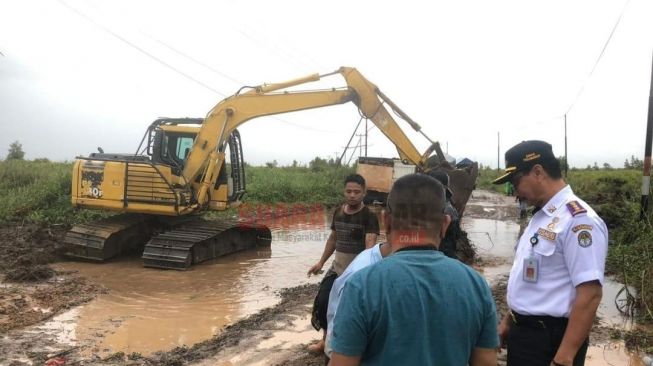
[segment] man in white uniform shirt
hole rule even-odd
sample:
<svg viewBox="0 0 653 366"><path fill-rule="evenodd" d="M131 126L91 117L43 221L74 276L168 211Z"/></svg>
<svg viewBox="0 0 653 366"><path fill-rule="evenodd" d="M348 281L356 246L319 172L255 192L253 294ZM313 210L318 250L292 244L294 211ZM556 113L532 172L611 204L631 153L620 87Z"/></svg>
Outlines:
<svg viewBox="0 0 653 366"><path fill-rule="evenodd" d="M601 298L608 241L608 232L605 224L592 208L574 194L562 177L560 165L552 151L551 145L543 141L532 140L519 143L505 153L506 167L505 174L492 183L499 184L510 182L515 188L516 195L536 207L536 211L516 246L514 262L510 274L507 292L507 299L510 312L503 317L498 329L501 343L508 346L508 366L559 366L583 366L588 344L588 336Z"/></svg>
<svg viewBox="0 0 653 366"><path fill-rule="evenodd" d="M324 352L327 358L327 365L332 351L330 346L331 340L331 335L333 328L333 322L342 291L346 282L351 275L361 269L379 262L391 253L390 245L386 243L378 243L373 247L365 250L356 256L356 257L339 277L335 281L329 295L329 299L327 315L327 326L325 350Z"/></svg>

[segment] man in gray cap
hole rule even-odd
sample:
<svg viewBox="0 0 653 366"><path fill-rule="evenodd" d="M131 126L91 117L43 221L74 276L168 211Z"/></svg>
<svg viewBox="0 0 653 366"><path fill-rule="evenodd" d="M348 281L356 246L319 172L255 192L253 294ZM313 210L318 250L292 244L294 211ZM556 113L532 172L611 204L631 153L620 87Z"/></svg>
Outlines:
<svg viewBox="0 0 653 366"><path fill-rule="evenodd" d="M588 344L588 336L601 298L608 241L608 232L604 222L589 205L575 195L562 177L560 164L553 153L551 145L543 141L532 140L519 143L505 153L506 167L504 174L492 183L499 184L509 182L514 186L516 195L536 207L536 211L517 243L514 262L510 274L507 290L507 302L510 309L501 322L498 329L501 342L508 347L508 366L583 366Z"/></svg>
<svg viewBox="0 0 653 366"><path fill-rule="evenodd" d="M440 244L439 250L441 251L450 258L459 259L456 252L457 250L457 242L461 235L461 231L459 213L452 205L451 200L453 193L449 187L449 177L446 172L437 170L430 170L426 174L436 179L444 186L446 193L446 198L445 213L451 217L451 223L447 229L444 238Z"/></svg>

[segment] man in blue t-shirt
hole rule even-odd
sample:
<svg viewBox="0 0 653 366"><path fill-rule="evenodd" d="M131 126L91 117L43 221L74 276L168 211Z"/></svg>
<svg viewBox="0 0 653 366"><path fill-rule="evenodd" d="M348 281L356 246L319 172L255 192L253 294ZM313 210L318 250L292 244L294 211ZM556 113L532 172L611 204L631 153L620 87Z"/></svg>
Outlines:
<svg viewBox="0 0 653 366"><path fill-rule="evenodd" d="M496 366L496 349L498 345L496 308L489 288L483 277L469 267L456 260L447 257L437 249L450 221L444 213L445 195L442 184L427 175L408 175L395 182L387 200L388 208L384 215L387 238L393 254L378 263L355 272L345 284L334 322L331 346L333 350L330 365L451 365Z"/></svg>

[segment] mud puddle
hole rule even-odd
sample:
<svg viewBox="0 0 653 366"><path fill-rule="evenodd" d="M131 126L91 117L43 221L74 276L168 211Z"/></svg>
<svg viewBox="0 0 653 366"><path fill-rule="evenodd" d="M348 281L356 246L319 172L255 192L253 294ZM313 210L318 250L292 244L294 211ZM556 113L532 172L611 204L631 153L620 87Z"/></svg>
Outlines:
<svg viewBox="0 0 653 366"><path fill-rule="evenodd" d="M270 218L266 222L272 230L273 244L269 250L246 251L197 265L184 272L143 268L139 257L125 258L102 264L78 262L65 262L54 265L57 271L73 271L85 278L106 288L107 292L89 303L57 316L38 326L25 329L24 334L38 333L63 349L75 347L79 355L103 357L118 352L147 355L160 350L168 350L178 346L191 345L210 338L226 326L279 302L278 290L320 281L320 277L306 278L306 270L319 258L329 232L327 226L327 214L322 211L292 217Z"/></svg>
<svg viewBox="0 0 653 366"><path fill-rule="evenodd" d="M322 355L309 355L305 350L307 345L321 336L311 328L309 316L316 285L322 276L307 278L306 271L320 256L329 232L327 225L329 215L322 212L317 216L297 215L267 222L273 232L272 250L242 252L199 265L186 272L166 271L143 268L138 258L130 258L102 265L72 262L59 264L58 269L75 270L82 276L107 288L108 293L87 304L60 315L43 324L11 333L2 340L7 344L17 339L23 342L11 348L16 355L6 360L35 360L28 347L20 354L21 346L34 342L47 345L48 354L69 350L74 354L69 360L93 360L93 364L172 365L184 364L215 365L322 365L324 360ZM477 267L494 287L505 290L506 277L511 267L513 249L522 227L515 219L517 211L513 198L487 192L475 192L465 214L464 227L477 249L480 259ZM627 352L621 342L610 341L606 328L623 326L610 291L617 292L620 284L608 280L600 313L603 332L598 343L593 332L587 366L612 365L639 365L637 356ZM124 355L105 362L100 359L124 351ZM130 362L124 357L132 354Z"/></svg>

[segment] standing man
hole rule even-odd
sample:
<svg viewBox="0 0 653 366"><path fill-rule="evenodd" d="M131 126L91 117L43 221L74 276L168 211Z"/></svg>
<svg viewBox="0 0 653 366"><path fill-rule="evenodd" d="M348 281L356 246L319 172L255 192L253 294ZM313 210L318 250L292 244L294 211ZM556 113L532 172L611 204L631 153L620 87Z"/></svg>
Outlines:
<svg viewBox="0 0 653 366"><path fill-rule="evenodd" d="M344 193L345 203L337 208L334 213L331 226L331 231L320 260L308 270L308 276L318 274L331 255L335 252L335 257L331 267L325 275L320 285L313 307L311 323L315 329L324 331L323 339L319 342L308 347L310 352L320 353L324 352L324 340L327 328L327 310L330 291L336 278L341 274L359 253L368 248L373 248L379 233L379 227L377 217L362 203L366 192L365 180L360 174L353 174L346 177Z"/></svg>
<svg viewBox="0 0 653 366"><path fill-rule="evenodd" d="M344 286L351 275L362 269L379 262L384 258L391 254L391 249L389 243L378 243L373 247L365 250L358 255L356 257L339 277L335 281L329 295L327 318L327 327L325 347L325 355L328 363L332 350L331 345L331 341L333 329L333 322Z"/></svg>
<svg viewBox="0 0 653 366"><path fill-rule="evenodd" d="M449 176L446 172L433 170L427 173L426 174L438 180L443 186L445 190L446 196L445 214L449 215L451 218L451 222L446 231L445 235L440 244L439 249L441 251L450 258L459 259L457 252L457 243L462 234L459 215L457 211L451 203L451 198L453 197L453 193L449 187Z"/></svg>
<svg viewBox="0 0 653 366"><path fill-rule="evenodd" d="M449 365L496 366L496 348L499 344L496 332L496 309L490 290L485 280L476 271L456 260L447 257L437 249L451 220L445 213L445 194L443 186L435 179L423 174L413 174L402 177L395 182L388 197L384 221L388 240L393 254L377 263L362 269L350 276L344 287L334 320L331 345L333 349L330 366L357 365Z"/></svg>
<svg viewBox="0 0 653 366"><path fill-rule="evenodd" d="M492 183L499 184L510 182L515 188L517 196L536 207L536 211L517 244L514 261L510 274L507 291L507 300L510 312L505 315L499 326L499 337L508 347L508 366L583 366L588 344L588 336L601 298L608 241L608 232L605 224L592 208L574 194L562 177L560 165L553 153L551 145L543 141L532 140L519 143L505 153L506 167L505 174Z"/></svg>

